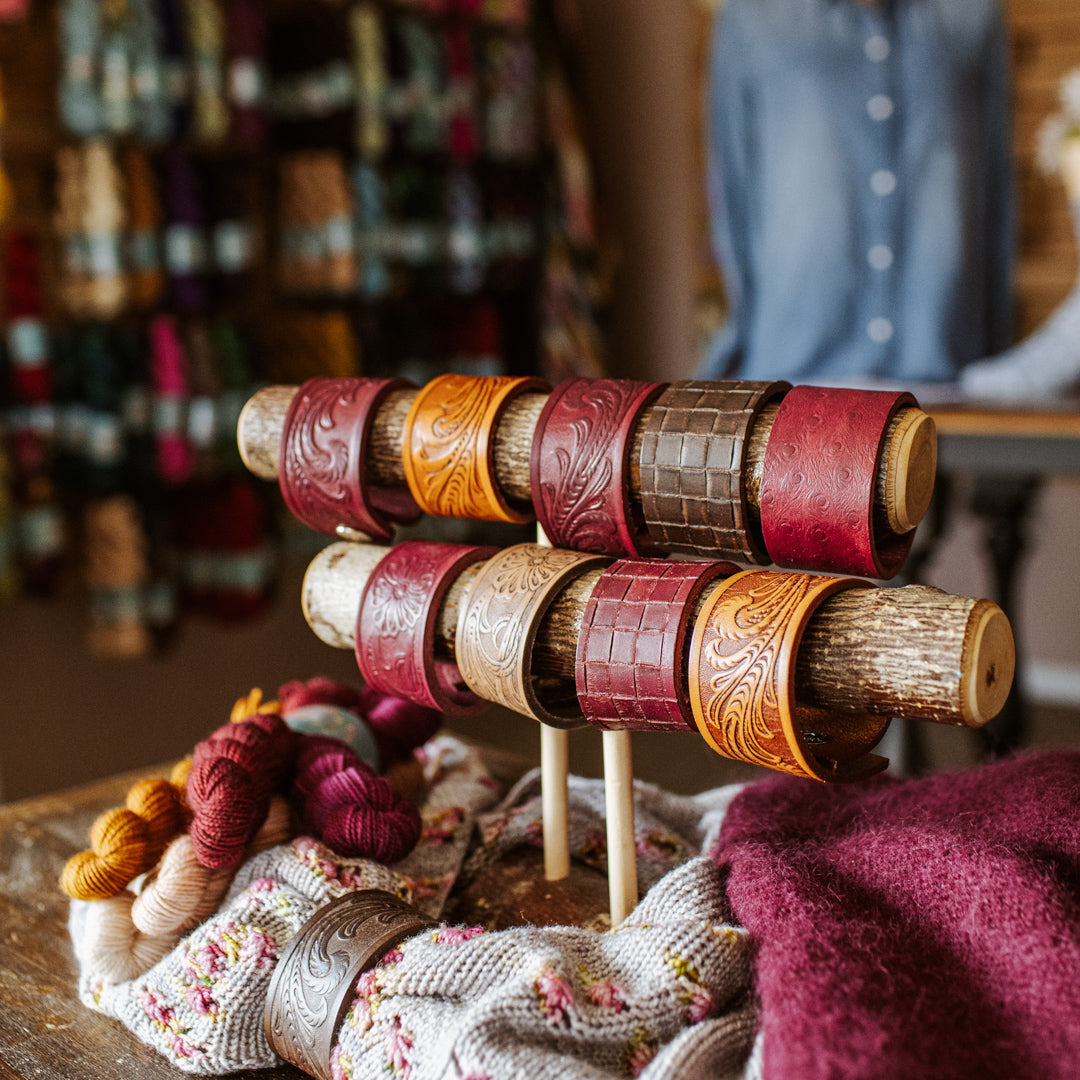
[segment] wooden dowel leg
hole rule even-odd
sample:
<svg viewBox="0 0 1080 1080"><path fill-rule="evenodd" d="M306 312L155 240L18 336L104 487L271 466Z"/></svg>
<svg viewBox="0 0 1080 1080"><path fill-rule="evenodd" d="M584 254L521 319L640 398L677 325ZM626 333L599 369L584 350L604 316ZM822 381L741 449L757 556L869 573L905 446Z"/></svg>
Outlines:
<svg viewBox="0 0 1080 1080"><path fill-rule="evenodd" d="M551 882L568 877L570 869L569 836L569 803L568 788L569 766L569 732L541 724L541 791L545 878ZM546 546L551 544L542 527L537 524L537 543Z"/></svg>
<svg viewBox="0 0 1080 1080"><path fill-rule="evenodd" d="M568 826L568 754L569 740L567 731L541 724L541 790L545 878L550 881L562 880L569 875L570 861Z"/></svg>
<svg viewBox="0 0 1080 1080"><path fill-rule="evenodd" d="M626 731L604 731L602 735L604 768L610 915L613 927L622 922L636 906L638 898L631 742L631 733Z"/></svg>

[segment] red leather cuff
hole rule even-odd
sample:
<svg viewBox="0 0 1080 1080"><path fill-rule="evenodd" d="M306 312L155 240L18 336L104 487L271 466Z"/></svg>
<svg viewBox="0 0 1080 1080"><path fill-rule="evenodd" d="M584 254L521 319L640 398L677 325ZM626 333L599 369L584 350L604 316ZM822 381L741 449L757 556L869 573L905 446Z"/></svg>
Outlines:
<svg viewBox="0 0 1080 1080"><path fill-rule="evenodd" d="M405 379L319 378L308 379L295 394L286 415L279 457L279 486L287 507L302 522L314 530L339 537L342 529L355 529L380 542L393 539L393 522L409 523L419 518L419 508L408 491L370 487L365 481L364 470L372 419L386 396L394 390L412 387Z"/></svg>
<svg viewBox="0 0 1080 1080"><path fill-rule="evenodd" d="M695 729L688 688L687 644L693 607L703 590L718 577L737 572L739 567L721 561L713 563L619 560L603 571L587 602L576 652L576 687L580 706L590 724L605 730L691 731Z"/></svg>
<svg viewBox="0 0 1080 1080"><path fill-rule="evenodd" d="M492 557L497 548L419 541L402 541L382 558L369 576L362 591L357 620L355 652L359 670L367 683L378 690L440 711L451 717L469 717L488 707L488 703L468 689L455 662L436 658L434 647L435 629L439 608L452 583L467 566Z"/></svg>
<svg viewBox="0 0 1080 1080"><path fill-rule="evenodd" d="M917 404L912 394L807 386L791 389L780 405L771 430L764 460L760 496L761 528L772 562L784 567L890 578L899 571L910 549L915 530L898 536L887 528L876 529L873 519L874 486L879 455L890 420L900 408Z"/></svg>
<svg viewBox="0 0 1080 1080"><path fill-rule="evenodd" d="M636 521L630 497L629 458L633 433L641 413L668 385L623 379L567 379L556 385L539 417L531 450L530 474L533 502L538 520L553 546L587 552L638 557L655 551L639 513Z"/></svg>

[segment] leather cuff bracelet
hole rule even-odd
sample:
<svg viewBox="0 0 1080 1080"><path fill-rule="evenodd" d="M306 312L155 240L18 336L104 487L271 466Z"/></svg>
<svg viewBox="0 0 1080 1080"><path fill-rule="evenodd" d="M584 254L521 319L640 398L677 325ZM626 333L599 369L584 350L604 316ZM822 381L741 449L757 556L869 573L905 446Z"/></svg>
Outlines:
<svg viewBox="0 0 1080 1080"><path fill-rule="evenodd" d="M365 482L364 469L372 422L379 406L390 392L413 386L404 379L313 378L302 384L292 399L285 420L279 459L279 486L287 507L300 521L319 532L340 536L345 529L354 529L377 541L387 541L393 538L393 522L412 522L419 516L420 510L408 491L373 488Z"/></svg>
<svg viewBox="0 0 1080 1080"><path fill-rule="evenodd" d="M263 1030L273 1051L290 1064L322 1080L331 1080L331 1054L342 1022L355 995L355 981L400 942L439 924L391 893L373 889L347 893L326 904L306 921L279 959L272 974L263 1017Z"/></svg>
<svg viewBox="0 0 1080 1080"><path fill-rule="evenodd" d="M576 655L576 683L579 702L588 723L605 730L695 731L689 696L686 643L692 611L702 591L718 577L738 572L736 565L720 562L710 563L619 560L603 571L586 604Z"/></svg>
<svg viewBox="0 0 1080 1080"><path fill-rule="evenodd" d="M424 512L436 516L525 523L535 518L531 507L512 507L499 490L495 479L493 458L494 432L502 411L513 398L524 392L545 392L551 389L545 381L534 378L486 377L446 374L433 379L420 389L405 419L403 438L403 462L409 489Z"/></svg>
<svg viewBox="0 0 1080 1080"><path fill-rule="evenodd" d="M762 408L790 388L787 382L706 382L684 381L671 383L654 404L645 423L640 454L640 490L643 512L650 537L662 550L758 564L769 562L759 530L748 513L745 493L746 457L750 431Z"/></svg>
<svg viewBox="0 0 1080 1080"><path fill-rule="evenodd" d="M635 522L630 498L629 459L633 433L643 409L660 394L666 385L621 379L566 379L555 387L539 417L531 450L530 477L533 501L539 523L554 546L581 551L638 557L654 552L642 519Z"/></svg>
<svg viewBox="0 0 1080 1080"><path fill-rule="evenodd" d="M572 701L553 701L532 674L532 653L541 619L559 592L570 582L590 569L605 566L609 560L601 556L584 554L533 544L521 544L508 547L489 560L473 581L459 615L456 638L456 658L466 684L481 697L555 727L578 726L584 721L575 695Z"/></svg>
<svg viewBox="0 0 1080 1080"><path fill-rule="evenodd" d="M498 548L403 540L381 559L367 579L361 594L357 621L355 653L359 669L367 683L378 690L440 711L451 717L473 716L489 705L466 688L458 667L452 661L437 659L434 651L435 631L439 608L449 588L463 569L497 553Z"/></svg>
<svg viewBox="0 0 1080 1080"><path fill-rule="evenodd" d="M768 553L776 565L889 578L899 571L911 547L914 531L898 535L886 528L875 530L873 507L877 464L890 420L901 408L918 404L909 393L798 386L787 394L775 417L765 453L760 494L761 525Z"/></svg>
<svg viewBox="0 0 1080 1080"><path fill-rule="evenodd" d="M834 714L796 706L794 680L797 651L805 626L821 602L842 589L873 586L860 580L766 571L743 571L720 583L706 600L694 624L689 661L690 700L696 728L713 749L726 757L821 781L851 781L872 775L887 766L886 759L866 753L882 737L889 721L875 716Z"/></svg>

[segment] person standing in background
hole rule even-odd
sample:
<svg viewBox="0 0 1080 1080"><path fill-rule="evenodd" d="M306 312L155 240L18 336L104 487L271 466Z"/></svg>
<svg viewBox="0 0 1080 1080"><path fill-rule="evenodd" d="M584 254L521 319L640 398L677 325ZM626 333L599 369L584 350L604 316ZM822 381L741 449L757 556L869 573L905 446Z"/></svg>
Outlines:
<svg viewBox="0 0 1080 1080"><path fill-rule="evenodd" d="M954 382L963 365L1004 348L1011 341L1015 255L1015 180L1006 31L997 0L727 0L715 23L707 118L710 209L713 239L729 302L729 317L702 360L699 377L851 382L862 379L900 384Z"/></svg>

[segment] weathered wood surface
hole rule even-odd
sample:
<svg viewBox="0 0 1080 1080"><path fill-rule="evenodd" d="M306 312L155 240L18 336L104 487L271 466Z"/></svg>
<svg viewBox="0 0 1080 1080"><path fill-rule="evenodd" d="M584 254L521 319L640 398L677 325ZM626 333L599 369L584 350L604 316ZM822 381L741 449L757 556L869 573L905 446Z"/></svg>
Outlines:
<svg viewBox="0 0 1080 1080"><path fill-rule="evenodd" d="M83 1006L76 994L77 967L67 929L69 901L58 886L62 866L75 852L85 849L92 821L103 811L123 804L129 787L142 778L168 775L169 765L139 770L47 796L0 805L0 1004L0 1080L174 1080L182 1074L118 1022ZM476 924L492 918L491 928L527 923L545 924L572 919L581 926L607 911L606 878L578 867L569 883L544 883L542 864L537 870L527 855L508 862L506 890L498 886L502 862L489 869L456 904L454 917ZM526 771L528 762L514 754L483 748L483 759L496 780L506 788ZM306 1075L289 1065L232 1073L237 1080L292 1080ZM488 906L483 899L487 889L506 899Z"/></svg>
<svg viewBox="0 0 1080 1080"><path fill-rule="evenodd" d="M143 1044L120 1023L84 1007L76 995L77 968L67 930L68 899L59 888L59 874L69 856L84 848L93 819L104 810L123 804L129 786L142 777L168 774L166 767L143 770L49 796L0 806L0 1002L0 1078L23 1080L173 1080L181 1074L161 1056ZM240 1080L284 1080L304 1076L299 1070L286 1066L235 1074Z"/></svg>
<svg viewBox="0 0 1080 1080"><path fill-rule="evenodd" d="M875 477L874 518L879 526L901 534L917 526L929 507L936 467L936 433L933 421L923 410L907 408L899 411L888 426ZM507 499L528 504L531 500L529 465L533 435L548 394L527 392L509 402L495 430L493 458L496 483ZM277 479L279 451L288 409L297 388L293 386L269 386L258 391L247 403L237 424L237 440L242 459L253 474L267 480ZM372 483L388 487L406 487L406 479L402 457L405 420L417 390L405 389L389 394L373 419L365 474ZM765 452L778 405L764 408L748 438L745 490L750 513L757 513ZM651 407L644 411L632 438L629 483L632 502L640 489L640 443Z"/></svg>
<svg viewBox="0 0 1080 1080"><path fill-rule="evenodd" d="M1015 649L1008 621L1001 609L990 601L959 597L923 585L900 588L849 589L826 600L810 619L796 658L795 689L800 703L848 713L863 713L980 727L1002 709L1014 674ZM360 593L370 571L387 548L339 542L328 546L310 563L302 589L302 606L307 621L321 641L338 648L353 648ZM535 676L564 680L572 693L576 646L587 600L601 572L593 569L568 585L554 600L539 628L533 654ZM436 626L436 649L453 659L457 614L479 565L455 581L449 589Z"/></svg>

